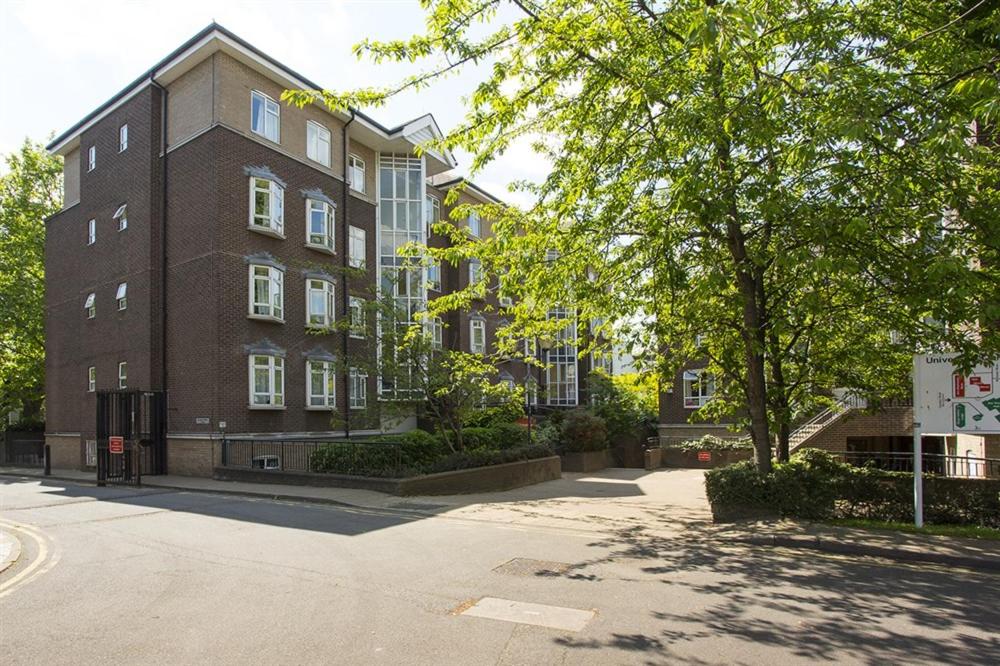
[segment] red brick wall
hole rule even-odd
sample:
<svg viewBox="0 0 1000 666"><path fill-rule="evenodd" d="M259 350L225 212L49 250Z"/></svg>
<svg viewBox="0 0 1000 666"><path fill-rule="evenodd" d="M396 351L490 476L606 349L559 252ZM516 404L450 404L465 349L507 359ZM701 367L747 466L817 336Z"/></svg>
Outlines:
<svg viewBox="0 0 1000 666"><path fill-rule="evenodd" d="M832 451L843 451L847 449L847 437L899 436L912 436L913 413L911 407L890 407L878 412L868 413L857 410L845 414L802 444L801 448L817 448Z"/></svg>

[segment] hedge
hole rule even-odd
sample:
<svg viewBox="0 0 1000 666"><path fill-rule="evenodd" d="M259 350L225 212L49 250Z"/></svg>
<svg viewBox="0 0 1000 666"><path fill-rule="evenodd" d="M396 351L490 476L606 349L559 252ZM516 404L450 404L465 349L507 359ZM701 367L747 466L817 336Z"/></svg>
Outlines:
<svg viewBox="0 0 1000 666"><path fill-rule="evenodd" d="M553 451L547 447L539 445L531 445L499 450L470 450L450 454L439 460L425 467L421 471L427 474L503 464L513 462L537 459L554 455Z"/></svg>
<svg viewBox="0 0 1000 666"><path fill-rule="evenodd" d="M700 438L685 441L678 444L665 447L666 448L678 448L684 451L719 451L742 450L753 450L752 442L747 438L722 438L712 435L706 435Z"/></svg>
<svg viewBox="0 0 1000 666"><path fill-rule="evenodd" d="M761 475L750 460L706 472L706 490L714 518L718 521L775 516L820 520L837 518L903 522L913 521L913 473L888 472L869 467L856 467L839 462L826 452L807 449L795 454L790 462L775 465L771 474ZM924 479L924 516L928 523L971 525L1000 528L1000 480L957 478L926 475Z"/></svg>

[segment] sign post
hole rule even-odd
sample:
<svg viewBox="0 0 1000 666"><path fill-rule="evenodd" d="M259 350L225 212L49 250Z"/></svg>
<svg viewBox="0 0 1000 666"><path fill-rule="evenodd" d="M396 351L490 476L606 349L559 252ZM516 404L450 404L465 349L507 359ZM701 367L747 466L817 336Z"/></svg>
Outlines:
<svg viewBox="0 0 1000 666"><path fill-rule="evenodd" d="M918 527L923 526L922 435L944 435L965 434L977 436L1000 433L1000 361L990 365L979 365L966 372L957 368L954 363L955 354L920 354L913 357L913 441L915 522Z"/></svg>
<svg viewBox="0 0 1000 666"><path fill-rule="evenodd" d="M914 518L915 526L919 528L923 527L923 477L922 426L920 411L921 399L920 391L921 387L920 376L920 357L915 356L913 363L913 389L914 393L913 408L913 463L914 485Z"/></svg>

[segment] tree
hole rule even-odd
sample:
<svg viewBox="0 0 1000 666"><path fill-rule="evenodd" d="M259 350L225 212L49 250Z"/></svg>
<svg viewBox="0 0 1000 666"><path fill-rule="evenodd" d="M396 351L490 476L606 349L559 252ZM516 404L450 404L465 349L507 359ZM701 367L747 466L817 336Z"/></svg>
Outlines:
<svg viewBox="0 0 1000 666"><path fill-rule="evenodd" d="M62 198L62 169L59 160L49 155L41 145L25 140L19 151L6 156L6 173L0 177L0 414L16 409L37 409L41 404L44 392L44 220L60 210Z"/></svg>
<svg viewBox="0 0 1000 666"><path fill-rule="evenodd" d="M381 104L402 90L421 89L465 66L486 62L492 66L469 99L467 119L438 144L471 152L474 173L519 139L529 139L554 165L544 183L517 185L537 195L529 211L483 205L482 213L495 219L493 238L471 243L455 232L453 248L431 251L447 261L477 256L505 294L517 298L513 335L540 327L551 303L570 301L584 320L599 316L620 322L619 335L631 348L664 351L659 369L664 380L689 356L705 353L722 381L722 397L706 409L743 414L753 441L758 469L770 470L772 433L778 432L784 456L791 420L821 390L840 385L877 394L901 390L911 352L943 345L961 352L962 363L997 355L1000 345L995 329L969 332L968 322L999 320L996 262L968 262L969 256L994 256L997 227L997 154L967 139L970 119L996 117L998 53L990 39L1000 24L995 2L960 0L862 0L845 4L820 0L605 0L596 3L577 0L427 0L425 34L388 42L365 41L355 49L377 61L430 59L431 68L391 88L349 92L287 91L284 98L300 104L320 99L333 109Z"/></svg>

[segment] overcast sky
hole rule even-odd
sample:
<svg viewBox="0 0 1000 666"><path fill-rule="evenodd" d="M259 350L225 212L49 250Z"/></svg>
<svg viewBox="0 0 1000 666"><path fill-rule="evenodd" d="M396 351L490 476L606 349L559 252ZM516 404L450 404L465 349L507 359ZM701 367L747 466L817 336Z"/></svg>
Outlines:
<svg viewBox="0 0 1000 666"><path fill-rule="evenodd" d="M165 2L76 0L0 0L0 154L14 151L26 137L41 141L68 128L214 20L286 65L328 89L344 89L367 85L390 84L415 71L419 65L376 65L355 59L350 47L364 38L385 39L408 36L423 26L422 12L416 0L169 0ZM445 131L457 124L465 112L461 98L472 90L477 72L439 82L431 91L401 97L386 107L367 111L388 127L430 111ZM494 194L512 202L524 203L523 195L509 194L506 186L513 180L525 178L536 180L545 175L545 162L522 144L513 148L476 178L477 183ZM468 156L458 153L460 174L469 164Z"/></svg>

